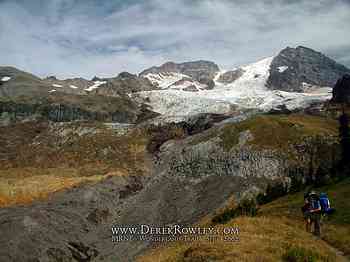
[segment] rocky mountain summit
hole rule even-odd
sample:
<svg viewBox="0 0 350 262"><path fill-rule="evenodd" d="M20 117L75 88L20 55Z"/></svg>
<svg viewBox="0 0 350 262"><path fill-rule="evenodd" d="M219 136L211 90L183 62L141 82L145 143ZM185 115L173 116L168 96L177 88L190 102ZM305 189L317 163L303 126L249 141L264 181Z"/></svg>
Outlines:
<svg viewBox="0 0 350 262"><path fill-rule="evenodd" d="M308 86L329 87L333 87L338 79L345 74L350 73L350 69L338 63L319 52L318 52L306 47L299 46L296 48L292 48L288 47L282 50L273 60L270 67L270 75L267 82L267 86L271 89L276 90L281 90L291 92L304 92Z"/></svg>
<svg viewBox="0 0 350 262"><path fill-rule="evenodd" d="M148 79L126 72L121 72L117 77L111 78L105 78L98 80L106 82L100 87L92 91L92 93L101 95L110 96L115 96L119 97L128 94L142 91L146 91L157 90L158 88L151 83Z"/></svg>

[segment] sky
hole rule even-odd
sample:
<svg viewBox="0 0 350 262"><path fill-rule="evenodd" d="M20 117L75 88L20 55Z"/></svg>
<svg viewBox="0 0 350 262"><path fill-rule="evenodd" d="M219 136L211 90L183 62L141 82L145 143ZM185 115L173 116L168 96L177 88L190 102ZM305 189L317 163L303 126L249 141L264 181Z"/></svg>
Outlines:
<svg viewBox="0 0 350 262"><path fill-rule="evenodd" d="M0 0L0 65L14 66L42 77L55 74L58 78L81 77L90 78L94 76L107 77L114 76L123 71L138 73L144 69L169 61L182 62L202 59L216 62L223 69L229 69L256 61L276 54L287 46L294 47L301 45L320 51L350 68L350 0L196 0L28 0Z"/></svg>

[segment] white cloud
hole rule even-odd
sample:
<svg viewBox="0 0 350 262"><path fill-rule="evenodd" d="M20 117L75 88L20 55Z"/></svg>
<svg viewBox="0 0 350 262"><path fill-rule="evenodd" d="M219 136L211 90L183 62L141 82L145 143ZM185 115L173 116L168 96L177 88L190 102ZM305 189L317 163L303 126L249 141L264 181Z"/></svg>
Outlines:
<svg viewBox="0 0 350 262"><path fill-rule="evenodd" d="M289 2L280 0L271 1L187 0L174 0L170 1L158 0L141 1L119 8L101 7L100 1L84 1L60 0L39 1L34 0L30 3L38 2L34 9L17 1L8 1L0 2L0 54L1 64L13 65L42 76L54 74L60 77L68 77L80 75L89 78L95 75L106 76L115 75L122 71L138 72L147 67L171 60L178 61L201 59L213 60L223 67L227 68L251 62L276 53L286 46L304 45L330 54L342 62L350 65L347 53L350 47L350 37L348 30L350 23L350 5L343 1L316 1L302 0Z"/></svg>

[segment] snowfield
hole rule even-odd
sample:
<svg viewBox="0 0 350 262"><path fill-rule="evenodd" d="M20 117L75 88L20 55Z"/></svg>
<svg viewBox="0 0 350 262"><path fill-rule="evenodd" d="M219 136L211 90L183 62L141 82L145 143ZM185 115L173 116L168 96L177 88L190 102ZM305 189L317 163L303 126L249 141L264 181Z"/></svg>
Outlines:
<svg viewBox="0 0 350 262"><path fill-rule="evenodd" d="M269 70L273 57L269 57L258 62L242 67L245 72L241 77L232 83L228 84L220 83L216 81L220 75L226 71L220 72L214 80L216 85L214 89L210 90L205 90L198 87L198 92L187 92L180 89L176 89L169 88L174 83L179 80L180 76L176 73L173 79L159 77L147 75L146 77L155 81L163 88L168 88L163 90L145 91L137 93L143 98L147 98L148 104L152 107L154 111L168 117L185 116L201 113L230 113L235 106L241 109L256 109L264 111L268 111L279 106L284 105L291 110L299 108L303 108L314 102L324 101L331 98L331 88L318 88L306 93L297 93L274 90L270 90L266 87L266 83L269 76ZM288 69L284 67L279 69L280 72ZM165 79L163 83L161 79Z"/></svg>

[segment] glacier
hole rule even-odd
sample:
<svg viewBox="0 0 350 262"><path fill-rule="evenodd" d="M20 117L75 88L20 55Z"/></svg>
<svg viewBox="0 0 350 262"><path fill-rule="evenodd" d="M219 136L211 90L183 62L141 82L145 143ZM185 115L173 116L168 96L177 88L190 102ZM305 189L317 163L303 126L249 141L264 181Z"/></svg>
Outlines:
<svg viewBox="0 0 350 262"><path fill-rule="evenodd" d="M226 84L217 81L221 74L225 73L225 70L220 71L214 79L215 85L214 89L210 90L206 90L198 87L196 92L185 91L183 87L179 88L171 88L172 85L181 79L191 77L181 74L175 74L147 75L147 78L162 88L162 90L144 91L137 93L154 111L164 116L171 117L175 119L181 119L181 116L187 116L202 113L213 113L228 114L232 112L236 109L255 109L267 112L280 106L284 105L287 109L292 110L300 108L304 108L313 103L325 101L331 98L332 87L317 87L311 88L303 93L289 92L268 89L266 83L269 77L270 67L272 61L274 57L269 57L254 63L241 67L244 71L243 75L232 83Z"/></svg>

